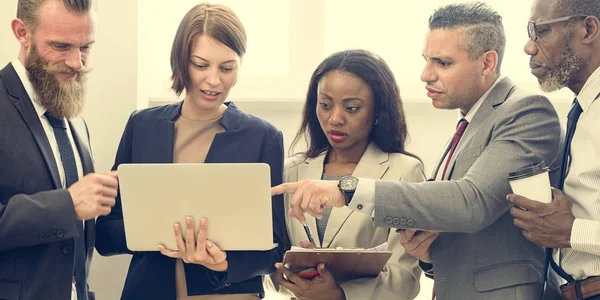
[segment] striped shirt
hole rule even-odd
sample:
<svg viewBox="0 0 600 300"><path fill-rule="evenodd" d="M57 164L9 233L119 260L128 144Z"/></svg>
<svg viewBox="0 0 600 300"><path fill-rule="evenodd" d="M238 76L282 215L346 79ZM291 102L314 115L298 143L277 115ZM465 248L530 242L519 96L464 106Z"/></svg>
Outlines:
<svg viewBox="0 0 600 300"><path fill-rule="evenodd" d="M571 144L571 164L565 181L564 192L572 201L572 210L575 220L572 230L570 243L572 248L561 248L561 265L565 271L576 279L581 279L592 276L600 275L600 104L597 100L600 93L600 68L597 68L593 74L589 77L577 98L583 110L578 122Z"/></svg>

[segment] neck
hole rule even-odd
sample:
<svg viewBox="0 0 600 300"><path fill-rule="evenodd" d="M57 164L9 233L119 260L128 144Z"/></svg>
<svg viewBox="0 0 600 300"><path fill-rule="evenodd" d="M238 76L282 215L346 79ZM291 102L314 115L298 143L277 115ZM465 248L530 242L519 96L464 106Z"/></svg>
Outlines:
<svg viewBox="0 0 600 300"><path fill-rule="evenodd" d="M465 106L460 108L461 112L465 117L479 99L490 89L499 76L499 74L494 74L494 76L488 76L483 78L480 88L479 87L478 92L474 93L474 98L469 100Z"/></svg>
<svg viewBox="0 0 600 300"><path fill-rule="evenodd" d="M333 148L329 150L327 163L340 163L345 164L358 163L366 150L368 146L368 141L366 141L352 148L343 150L340 150Z"/></svg>
<svg viewBox="0 0 600 300"><path fill-rule="evenodd" d="M222 104L215 109L209 110L200 109L192 100L186 97L183 103L181 111L181 115L187 118L199 121L208 120L212 120L217 118L223 115L223 114L227 108L226 104Z"/></svg>
<svg viewBox="0 0 600 300"><path fill-rule="evenodd" d="M600 55L595 55L582 69L577 72L571 81L568 85L568 87L573 93L577 95L580 93L589 77L596 71L596 69L600 67Z"/></svg>

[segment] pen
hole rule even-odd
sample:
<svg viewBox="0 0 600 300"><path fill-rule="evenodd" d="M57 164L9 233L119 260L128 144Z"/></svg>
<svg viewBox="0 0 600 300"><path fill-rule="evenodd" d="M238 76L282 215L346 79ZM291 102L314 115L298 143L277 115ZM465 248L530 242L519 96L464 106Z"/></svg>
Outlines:
<svg viewBox="0 0 600 300"><path fill-rule="evenodd" d="M313 238L310 230L308 225L305 223L304 222L303 226L306 234L308 238L310 243L312 243L316 248L316 244Z"/></svg>

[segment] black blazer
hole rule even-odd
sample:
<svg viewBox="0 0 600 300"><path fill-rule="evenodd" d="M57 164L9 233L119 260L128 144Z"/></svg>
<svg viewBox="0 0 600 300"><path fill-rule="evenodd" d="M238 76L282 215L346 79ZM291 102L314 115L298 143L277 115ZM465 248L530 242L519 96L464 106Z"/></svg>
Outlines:
<svg viewBox="0 0 600 300"><path fill-rule="evenodd" d="M0 299L17 300L37 300L41 299L58 300L70 299L73 278L74 256L73 252L74 238L77 234L75 213L71 197L67 190L62 188L57 165L48 139L37 114L12 64L8 64L0 73ZM69 120L75 143L80 155L84 175L93 171L93 163L91 157L87 127L81 117ZM93 254L94 232L94 219L85 222L88 269ZM92 292L89 299L93 299Z"/></svg>
<svg viewBox="0 0 600 300"><path fill-rule="evenodd" d="M200 265L184 264L189 295L252 293L263 293L261 276L275 272L274 263L281 261L285 250L290 247L285 227L285 214L282 196L275 196L272 200L273 228L273 241L280 246L270 251L227 251L228 272L214 272ZM206 163L243 163L262 162L270 165L272 185L282 184L283 162L283 140L282 133L268 122L239 110L234 103L228 103L228 107L220 123L226 131L215 136L205 160ZM131 252L126 245L121 205L119 196L110 215L98 218L96 248L101 255L133 254L121 299L148 299L175 300L175 259L166 257L158 252ZM180 115L182 102L134 112L130 117L121 140L113 169L124 163L173 163L174 131L174 122Z"/></svg>

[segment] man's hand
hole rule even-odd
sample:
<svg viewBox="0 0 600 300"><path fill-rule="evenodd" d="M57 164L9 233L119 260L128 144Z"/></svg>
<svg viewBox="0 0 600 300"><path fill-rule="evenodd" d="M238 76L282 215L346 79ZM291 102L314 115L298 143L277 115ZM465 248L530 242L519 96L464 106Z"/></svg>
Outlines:
<svg viewBox="0 0 600 300"><path fill-rule="evenodd" d="M430 247L440 234L437 232L419 231L412 229L407 229L400 232L400 242L403 247L408 254L419 259L420 260L427 263L432 263L431 255L431 251Z"/></svg>
<svg viewBox="0 0 600 300"><path fill-rule="evenodd" d="M210 270L223 272L228 270L227 255L215 244L207 239L207 220L203 218L200 223L199 232L197 238L194 235L194 220L190 217L186 217L187 228L185 241L183 240L181 226L178 222L174 224L174 230L178 251L168 249L163 245L159 245L159 249L162 254L168 257L181 259L186 263L192 263L202 265Z"/></svg>
<svg viewBox="0 0 600 300"><path fill-rule="evenodd" d="M343 291L329 271L325 267L323 263L317 265L318 276L311 280L301 278L295 273L286 268L280 263L276 263L275 265L277 269L277 276L279 284L295 294L296 298L300 300L346 300L345 295ZM287 278L286 280L283 275Z"/></svg>
<svg viewBox="0 0 600 300"><path fill-rule="evenodd" d="M560 190L552 188L553 199L552 203L548 204L536 201L514 194L509 194L506 199L515 205L510 211L514 218L514 224L523 230L523 235L530 241L541 246L552 248L570 248L571 232L575 218L571 211L571 201Z"/></svg>
<svg viewBox="0 0 600 300"><path fill-rule="evenodd" d="M115 206L115 197L117 196L118 180L118 175L116 171L102 173L91 173L86 175L80 180L71 185L68 189L73 202L77 220L87 220L92 219L98 216L103 216L108 215L111 211L111 207Z"/></svg>
<svg viewBox="0 0 600 300"><path fill-rule="evenodd" d="M345 199L338 187L338 181L306 180L300 182L286 183L276 186L271 189L271 195L277 195L287 193L293 195L290 201L290 208L288 215L297 219L302 223L306 222L304 215L305 212L319 219L322 217L324 207L341 207L345 205Z"/></svg>

